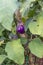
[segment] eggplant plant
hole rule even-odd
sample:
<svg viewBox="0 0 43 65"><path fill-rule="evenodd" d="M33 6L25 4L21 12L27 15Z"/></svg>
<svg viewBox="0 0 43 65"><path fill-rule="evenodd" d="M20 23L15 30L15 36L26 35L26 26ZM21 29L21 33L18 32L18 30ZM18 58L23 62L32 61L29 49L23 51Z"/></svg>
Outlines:
<svg viewBox="0 0 43 65"><path fill-rule="evenodd" d="M43 65L43 0L0 0L0 65ZM42 59L42 62L38 61L41 63L39 64L37 64L36 61L37 58ZM32 56L33 54L34 58Z"/></svg>

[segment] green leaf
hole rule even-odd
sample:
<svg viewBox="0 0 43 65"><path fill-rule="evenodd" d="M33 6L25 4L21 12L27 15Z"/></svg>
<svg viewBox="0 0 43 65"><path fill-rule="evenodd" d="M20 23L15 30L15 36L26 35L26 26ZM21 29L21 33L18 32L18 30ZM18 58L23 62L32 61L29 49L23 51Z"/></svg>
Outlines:
<svg viewBox="0 0 43 65"><path fill-rule="evenodd" d="M37 21L36 22L34 21L30 22L28 26L31 33L34 34L41 35L39 36L43 37L43 11L41 11L39 15L37 17Z"/></svg>
<svg viewBox="0 0 43 65"><path fill-rule="evenodd" d="M20 38L22 45L23 43L23 45L27 43L27 38L23 37L21 37L21 40Z"/></svg>
<svg viewBox="0 0 43 65"><path fill-rule="evenodd" d="M38 38L36 38L32 40L29 44L29 46L28 46L31 52L31 53L40 58L43 58L43 45L42 41Z"/></svg>
<svg viewBox="0 0 43 65"><path fill-rule="evenodd" d="M43 0L40 0L38 1L42 8L43 8Z"/></svg>
<svg viewBox="0 0 43 65"><path fill-rule="evenodd" d="M38 34L38 25L37 27L38 24L37 23L32 21L33 22L30 22L28 26L29 26L29 29L32 34Z"/></svg>
<svg viewBox="0 0 43 65"><path fill-rule="evenodd" d="M31 22L32 18L31 18L27 20L24 25L25 25L25 31L27 31L29 23Z"/></svg>
<svg viewBox="0 0 43 65"><path fill-rule="evenodd" d="M4 40L0 41L0 47L3 43L4 45Z"/></svg>
<svg viewBox="0 0 43 65"><path fill-rule="evenodd" d="M34 0L26 0L22 5L20 12L21 12L22 17L27 16L27 13L29 10L31 2L36 1Z"/></svg>
<svg viewBox="0 0 43 65"><path fill-rule="evenodd" d="M18 9L19 5L17 1L18 0L0 0L0 22L3 26L4 28L10 31L11 31L13 19L13 15L16 10Z"/></svg>
<svg viewBox="0 0 43 65"><path fill-rule="evenodd" d="M17 0L22 3L27 0Z"/></svg>
<svg viewBox="0 0 43 65"><path fill-rule="evenodd" d="M23 64L24 62L24 49L21 44L20 41L20 39L16 40L15 40L7 43L6 46L5 51L7 52L8 56L8 58L19 64Z"/></svg>
<svg viewBox="0 0 43 65"><path fill-rule="evenodd" d="M0 23L0 37L2 35L2 31L5 29L3 27Z"/></svg>
<svg viewBox="0 0 43 65"><path fill-rule="evenodd" d="M0 64L5 60L6 56L4 55L0 55Z"/></svg>
<svg viewBox="0 0 43 65"><path fill-rule="evenodd" d="M41 11L37 18L37 24L39 25L38 30L38 34L43 37L43 11Z"/></svg>
<svg viewBox="0 0 43 65"><path fill-rule="evenodd" d="M13 20L12 16L8 15L5 15L3 18L1 23L4 28L10 31L11 31L12 27L12 24Z"/></svg>

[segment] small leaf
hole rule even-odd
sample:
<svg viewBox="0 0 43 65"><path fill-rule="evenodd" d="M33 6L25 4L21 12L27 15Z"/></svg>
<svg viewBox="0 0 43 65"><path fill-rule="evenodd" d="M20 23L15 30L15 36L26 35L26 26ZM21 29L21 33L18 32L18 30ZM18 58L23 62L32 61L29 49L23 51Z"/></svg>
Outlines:
<svg viewBox="0 0 43 65"><path fill-rule="evenodd" d="M23 37L21 37L21 42L23 45L27 43L27 38Z"/></svg>
<svg viewBox="0 0 43 65"><path fill-rule="evenodd" d="M20 12L21 12L22 17L27 16L27 13L29 10L31 2L36 1L34 0L26 0L22 5Z"/></svg>
<svg viewBox="0 0 43 65"><path fill-rule="evenodd" d="M1 36L4 29L2 25L0 23L0 36Z"/></svg>
<svg viewBox="0 0 43 65"><path fill-rule="evenodd" d="M3 43L4 45L4 40L0 41L0 47Z"/></svg>
<svg viewBox="0 0 43 65"><path fill-rule="evenodd" d="M32 21L33 22L30 22L28 26L29 26L29 29L32 34L38 34L38 24L37 23Z"/></svg>
<svg viewBox="0 0 43 65"><path fill-rule="evenodd" d="M43 44L39 38L36 38L32 40L29 44L29 46L28 46L31 52L31 53L40 58L43 58Z"/></svg>
<svg viewBox="0 0 43 65"><path fill-rule="evenodd" d="M25 22L25 31L27 31L29 23L31 22L32 18L31 18Z"/></svg>
<svg viewBox="0 0 43 65"><path fill-rule="evenodd" d="M5 51L7 52L8 56L8 58L19 64L23 64L24 62L24 49L20 43L20 39L16 40L15 40L7 43L6 46Z"/></svg>

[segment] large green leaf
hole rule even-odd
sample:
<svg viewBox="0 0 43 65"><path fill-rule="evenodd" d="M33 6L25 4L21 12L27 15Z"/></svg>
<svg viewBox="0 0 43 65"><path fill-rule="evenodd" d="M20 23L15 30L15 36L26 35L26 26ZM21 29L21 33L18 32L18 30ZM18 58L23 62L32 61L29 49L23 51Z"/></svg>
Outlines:
<svg viewBox="0 0 43 65"><path fill-rule="evenodd" d="M24 62L24 49L20 43L20 39L16 40L15 40L7 43L6 46L5 51L7 52L8 56L8 58L14 61L19 64L23 64Z"/></svg>
<svg viewBox="0 0 43 65"><path fill-rule="evenodd" d="M12 24L13 20L12 16L7 14L8 15L4 15L4 16L1 23L4 28L10 31L11 31L12 27Z"/></svg>
<svg viewBox="0 0 43 65"><path fill-rule="evenodd" d="M28 46L31 52L31 53L40 58L43 58L43 44L39 38L36 38L32 40L29 44L29 46Z"/></svg>
<svg viewBox="0 0 43 65"><path fill-rule="evenodd" d="M0 22L4 27L6 29L11 31L12 23L13 19L13 15L16 10L17 8L18 10L18 5L19 5L17 1L18 0L0 0Z"/></svg>
<svg viewBox="0 0 43 65"><path fill-rule="evenodd" d="M0 55L0 64L5 60L6 56L4 55Z"/></svg>
<svg viewBox="0 0 43 65"><path fill-rule="evenodd" d="M30 31L32 34L36 34L42 36L43 38L43 10L37 17L37 21L36 22L34 21L30 22L28 26Z"/></svg>
<svg viewBox="0 0 43 65"><path fill-rule="evenodd" d="M43 37L43 11L38 15L37 19L37 23L39 26L38 30L38 34Z"/></svg>

